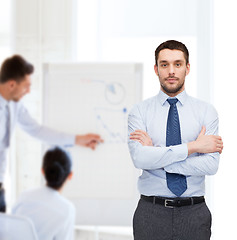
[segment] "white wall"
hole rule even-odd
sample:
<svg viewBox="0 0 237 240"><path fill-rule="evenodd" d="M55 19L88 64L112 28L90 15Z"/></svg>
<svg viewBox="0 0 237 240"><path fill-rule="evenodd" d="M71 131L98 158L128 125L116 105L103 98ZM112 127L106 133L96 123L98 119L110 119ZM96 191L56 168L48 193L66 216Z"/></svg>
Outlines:
<svg viewBox="0 0 237 240"><path fill-rule="evenodd" d="M0 53L1 51L0 58L0 63L10 54L11 44L11 22L12 24L11 19L12 15L11 14L11 1L8 1L0 0Z"/></svg>
<svg viewBox="0 0 237 240"><path fill-rule="evenodd" d="M235 138L237 134L237 109L235 106L236 101L237 83L236 71L237 63L236 57L237 53L236 42L237 44L237 32L235 27L237 20L236 10L237 4L235 1L228 0L224 1L216 0L214 2L214 54L213 58L214 64L214 79L213 90L216 109L218 109L220 122L220 135L222 136L224 143L224 149L221 158L218 172L215 177L214 194L213 198L215 198L213 216L213 240L232 239L236 239L236 220L237 210L234 204L235 200L237 197L236 185L237 181L236 176L237 169L236 146L235 147L236 142Z"/></svg>
<svg viewBox="0 0 237 240"><path fill-rule="evenodd" d="M211 18L210 13L211 9L211 5L210 1L200 0L183 0L179 1L171 0L166 1L154 0L145 1L141 0L132 0L128 1L124 0L119 1L113 0L87 0L89 1L78 0L78 60L83 61L140 61L145 63L145 73L150 79L145 78L144 87L144 98L156 94L155 90L160 86L154 81L150 81L153 79L154 49L163 41L169 39L177 39L185 42L190 51L191 57L191 67L191 76L195 83L190 86L195 89L194 94L205 100L210 101L210 85L209 83L211 78L210 55L212 47L211 40ZM203 83L207 86L202 90ZM196 77L199 77L196 83Z"/></svg>
<svg viewBox="0 0 237 240"><path fill-rule="evenodd" d="M25 104L35 119L41 122L42 116L42 66L43 62L54 61L66 61L74 59L74 45L73 36L75 31L73 21L74 17L75 1L71 0L12 0L12 44L12 52L23 56L34 65L35 71L32 77L32 84L31 93L24 98ZM15 182L16 186L16 195L26 189L40 185L41 177L41 165L42 151L40 143L20 130L17 130L15 140L15 155L16 163L14 173L17 177ZM15 199L13 194L12 201Z"/></svg>

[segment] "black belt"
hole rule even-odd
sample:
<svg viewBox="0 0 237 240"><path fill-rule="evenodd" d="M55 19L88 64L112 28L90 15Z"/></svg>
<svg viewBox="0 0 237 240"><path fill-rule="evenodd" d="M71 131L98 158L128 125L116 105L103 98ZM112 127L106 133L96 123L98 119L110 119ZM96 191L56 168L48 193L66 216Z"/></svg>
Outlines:
<svg viewBox="0 0 237 240"><path fill-rule="evenodd" d="M141 195L141 199L145 200L146 201L151 202L154 204L159 204L164 206L168 208L170 208L186 206L197 204L204 202L205 202L204 196L199 197L181 198L168 198L152 196L147 196Z"/></svg>

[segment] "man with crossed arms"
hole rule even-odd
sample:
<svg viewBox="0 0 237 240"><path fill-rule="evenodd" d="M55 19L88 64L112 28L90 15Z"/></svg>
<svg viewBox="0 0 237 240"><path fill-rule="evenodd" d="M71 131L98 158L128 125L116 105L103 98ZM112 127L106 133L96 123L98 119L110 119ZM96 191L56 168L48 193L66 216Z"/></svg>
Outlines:
<svg viewBox="0 0 237 240"><path fill-rule="evenodd" d="M212 175L216 173L219 165L219 155L222 151L223 145L221 137L217 136L218 130L218 116L216 110L209 104L187 95L185 88L185 78L190 71L189 56L188 50L184 44L174 40L170 40L159 45L155 52L155 63L154 70L160 81L160 91L158 95L135 105L129 114L128 121L129 138L128 143L131 157L136 168L142 169L142 174L138 180L138 188L141 195L133 220L134 240L209 240L211 235L211 214L205 202L205 175Z"/></svg>

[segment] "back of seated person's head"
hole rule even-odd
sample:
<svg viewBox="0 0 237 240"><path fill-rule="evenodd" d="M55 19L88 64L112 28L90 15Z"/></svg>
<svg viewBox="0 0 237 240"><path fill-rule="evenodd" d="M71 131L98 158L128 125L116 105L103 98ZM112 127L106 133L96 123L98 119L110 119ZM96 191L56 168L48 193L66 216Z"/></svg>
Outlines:
<svg viewBox="0 0 237 240"><path fill-rule="evenodd" d="M60 190L64 183L71 174L72 162L70 157L65 151L58 147L51 149L46 152L43 158L43 164L42 168L44 173L47 184L47 186L52 188L56 190Z"/></svg>

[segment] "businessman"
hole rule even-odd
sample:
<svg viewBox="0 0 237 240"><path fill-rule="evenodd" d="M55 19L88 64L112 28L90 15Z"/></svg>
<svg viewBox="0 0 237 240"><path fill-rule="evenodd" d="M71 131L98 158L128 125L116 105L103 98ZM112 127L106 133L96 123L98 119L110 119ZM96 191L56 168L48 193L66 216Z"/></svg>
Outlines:
<svg viewBox="0 0 237 240"><path fill-rule="evenodd" d="M0 211L5 212L6 206L4 196L4 190L3 186L4 176L6 169L6 152L10 145L10 140L16 124L19 124L22 129L32 136L40 140L49 144L64 146L68 146L79 145L93 149L95 149L98 143L103 142L103 141L99 135L93 133L84 135L73 135L59 132L38 124L30 115L20 100L28 93L30 92L31 82L31 74L33 73L34 69L33 65L28 62L22 57L18 55L14 55L3 62L0 72Z"/></svg>
<svg viewBox="0 0 237 240"><path fill-rule="evenodd" d="M128 122L129 138L128 143L131 157L136 168L142 169L142 173L138 180L138 186L141 196L133 220L134 240L169 240L173 239L180 240L209 240L211 235L211 214L205 202L205 176L216 174L219 163L219 156L223 148L222 138L218 135L218 115L213 106L188 95L185 90L185 79L190 70L188 49L183 43L173 40L169 40L159 45L155 52L155 62L154 69L160 83L160 91L157 95L134 106L129 115Z"/></svg>

